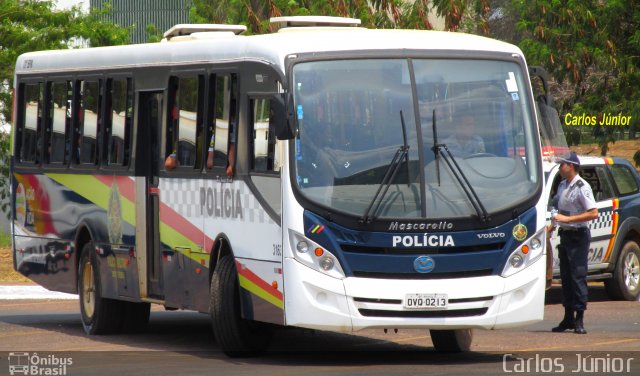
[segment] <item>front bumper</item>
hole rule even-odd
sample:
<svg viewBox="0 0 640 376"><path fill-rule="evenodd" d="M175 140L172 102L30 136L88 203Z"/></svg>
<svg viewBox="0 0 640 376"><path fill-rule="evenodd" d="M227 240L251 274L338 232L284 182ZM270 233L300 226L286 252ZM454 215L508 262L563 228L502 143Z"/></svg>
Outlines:
<svg viewBox="0 0 640 376"><path fill-rule="evenodd" d="M528 324L543 320L545 288L545 258L541 257L527 268L509 277L491 276L453 279L417 280L398 280L349 277L343 280L332 278L303 265L291 258L286 258L284 268L285 304L286 324L299 327L343 332L356 331L369 328L407 328L452 329L472 328L495 329L514 327ZM405 295L416 293L446 293L449 299L448 307L443 310L416 311L403 309L402 301Z"/></svg>

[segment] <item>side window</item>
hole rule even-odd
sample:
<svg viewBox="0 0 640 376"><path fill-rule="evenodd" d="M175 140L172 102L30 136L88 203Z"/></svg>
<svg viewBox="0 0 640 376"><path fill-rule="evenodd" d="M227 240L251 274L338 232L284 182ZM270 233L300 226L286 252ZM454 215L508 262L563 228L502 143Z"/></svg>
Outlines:
<svg viewBox="0 0 640 376"><path fill-rule="evenodd" d="M638 191L638 185L633 172L629 170L627 166L618 164L610 165L610 170L612 174L620 195L625 195L634 193Z"/></svg>
<svg viewBox="0 0 640 376"><path fill-rule="evenodd" d="M600 184L600 198L594 190L596 201L600 201L612 198L614 196L614 192L610 181L606 173L606 168L603 166L596 166L596 173L598 177Z"/></svg>
<svg viewBox="0 0 640 376"><path fill-rule="evenodd" d="M208 128L211 135L209 140L207 162L207 169L220 168L226 169L230 165L232 173L235 157L235 147L237 127L237 82L236 75L232 74L226 74L224 75L212 75L210 81L210 88L209 107L212 109Z"/></svg>
<svg viewBox="0 0 640 376"><path fill-rule="evenodd" d="M130 158L131 129L132 125L133 107L133 89L132 80L128 78L122 79L111 79L108 84L109 92L108 105L110 108L108 111L108 124L106 129L107 141L106 147L107 155L107 164L114 166L127 166Z"/></svg>
<svg viewBox="0 0 640 376"><path fill-rule="evenodd" d="M602 201L610 198L613 196L611 187L608 180L607 180L605 171L603 166L585 166L580 168L580 174L591 187L594 197L596 201Z"/></svg>
<svg viewBox="0 0 640 376"><path fill-rule="evenodd" d="M54 82L49 85L48 107L49 111L47 132L48 130L47 151L49 163L68 163L71 149L71 133L72 95L73 97L72 84L69 80L65 82Z"/></svg>
<svg viewBox="0 0 640 376"><path fill-rule="evenodd" d="M100 91L100 81L81 81L81 103L79 124L78 143L76 160L81 164L97 164L97 158L98 146L100 107L101 100Z"/></svg>
<svg viewBox="0 0 640 376"><path fill-rule="evenodd" d="M193 76L189 77L170 77L169 118L167 132L167 154L175 156L177 165L182 167L201 168L205 144L203 128L204 80L203 76Z"/></svg>
<svg viewBox="0 0 640 376"><path fill-rule="evenodd" d="M17 144L17 157L20 162L39 163L40 145L39 141L43 130L42 127L44 86L41 82L35 84L25 84L21 85L21 98L22 102L20 108Z"/></svg>
<svg viewBox="0 0 640 376"><path fill-rule="evenodd" d="M251 169L258 172L276 172L280 170L279 150L275 149L281 145L276 143L275 132L273 121L270 115L270 101L264 98L260 99L251 99L251 115L253 130L251 144L252 144Z"/></svg>

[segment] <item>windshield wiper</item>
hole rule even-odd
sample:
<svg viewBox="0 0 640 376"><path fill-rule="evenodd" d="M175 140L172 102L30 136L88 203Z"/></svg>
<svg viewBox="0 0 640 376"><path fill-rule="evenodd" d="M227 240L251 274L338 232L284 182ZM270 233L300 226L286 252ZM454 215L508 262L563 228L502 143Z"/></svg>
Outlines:
<svg viewBox="0 0 640 376"><path fill-rule="evenodd" d="M436 113L434 108L432 119L433 137L434 141L432 149L434 153L437 173L438 185L440 186L441 182L440 175L439 160L440 154L447 165L468 198L482 222L485 222L490 220L488 213L471 184L446 145L447 144L438 144L437 138Z"/></svg>
<svg viewBox="0 0 640 376"><path fill-rule="evenodd" d="M377 212L386 194L397 174L403 160L405 160L407 165L407 174L409 174L409 155L408 157L409 146L407 142L406 127L402 110L400 112L400 116L403 138L403 144L399 147L391 161L377 190L370 203L364 213L360 221L367 224L371 222L375 217L374 214Z"/></svg>

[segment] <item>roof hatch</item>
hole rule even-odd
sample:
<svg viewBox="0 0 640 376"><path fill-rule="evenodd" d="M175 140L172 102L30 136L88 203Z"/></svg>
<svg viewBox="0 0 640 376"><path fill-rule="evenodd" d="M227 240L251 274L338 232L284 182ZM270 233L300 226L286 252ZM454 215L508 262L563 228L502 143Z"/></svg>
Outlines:
<svg viewBox="0 0 640 376"><path fill-rule="evenodd" d="M189 37L185 39L196 39L205 38L209 36L220 36L220 34L225 34L230 36L242 34L247 30L246 26L242 25L210 24L176 24L164 33L165 40L173 40L171 39L181 40L186 38L175 38L178 37Z"/></svg>
<svg viewBox="0 0 640 376"><path fill-rule="evenodd" d="M274 17L270 19L270 23L280 29L294 27L357 27L361 25L361 20L359 19L342 17L318 16L290 16L286 17Z"/></svg>

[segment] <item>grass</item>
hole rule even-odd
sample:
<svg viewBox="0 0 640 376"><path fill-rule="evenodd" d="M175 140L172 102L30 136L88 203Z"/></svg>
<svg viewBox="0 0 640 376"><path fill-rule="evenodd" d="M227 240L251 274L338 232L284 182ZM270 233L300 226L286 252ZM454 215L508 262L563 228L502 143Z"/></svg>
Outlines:
<svg viewBox="0 0 640 376"><path fill-rule="evenodd" d="M0 232L0 247L10 247L11 243L11 235L8 233Z"/></svg>
<svg viewBox="0 0 640 376"><path fill-rule="evenodd" d="M20 284L32 281L13 270L13 256L11 248L11 237L9 233L0 232L0 284L5 284L7 283L12 284L16 283Z"/></svg>

